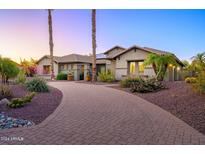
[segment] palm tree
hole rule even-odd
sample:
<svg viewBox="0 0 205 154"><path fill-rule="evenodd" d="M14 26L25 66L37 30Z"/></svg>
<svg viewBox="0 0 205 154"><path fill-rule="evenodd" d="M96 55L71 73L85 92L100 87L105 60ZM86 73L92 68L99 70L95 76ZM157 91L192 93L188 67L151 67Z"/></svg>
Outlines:
<svg viewBox="0 0 205 154"><path fill-rule="evenodd" d="M194 60L192 62L193 67L195 67L197 69L201 70L205 70L205 52L201 53L199 53L195 56L190 59Z"/></svg>
<svg viewBox="0 0 205 154"><path fill-rule="evenodd" d="M196 56L192 57L192 59L201 63L205 63L205 52L201 53L198 53Z"/></svg>
<svg viewBox="0 0 205 154"><path fill-rule="evenodd" d="M161 55L153 54L149 54L147 58L144 62L144 65L152 65L154 70L156 74L156 79L160 81L162 81L164 78L167 68L169 64L176 65L178 65L173 55L171 54L165 54Z"/></svg>
<svg viewBox="0 0 205 154"><path fill-rule="evenodd" d="M54 46L53 42L53 38L52 31L53 33L52 26L52 13L51 15L52 10L50 9L48 9L48 20L49 34L49 44L50 52L51 66L51 80L55 79L54 78L54 67L53 52L53 46Z"/></svg>
<svg viewBox="0 0 205 154"><path fill-rule="evenodd" d="M97 78L96 73L96 11L94 8L92 11L92 50L93 54L92 58L93 56L92 67L92 81L95 82Z"/></svg>

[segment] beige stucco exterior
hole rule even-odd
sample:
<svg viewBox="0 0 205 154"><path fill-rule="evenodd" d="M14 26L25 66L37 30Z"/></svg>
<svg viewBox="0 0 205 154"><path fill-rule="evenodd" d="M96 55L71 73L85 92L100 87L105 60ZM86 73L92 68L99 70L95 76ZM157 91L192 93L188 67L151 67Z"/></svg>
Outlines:
<svg viewBox="0 0 205 154"><path fill-rule="evenodd" d="M38 74L40 75L44 75L43 72L43 66L50 66L51 62L50 59L45 57L46 58L44 58L38 62L37 71ZM58 73L58 65L55 61L54 63L54 75L56 76ZM48 75L50 75L49 73Z"/></svg>
<svg viewBox="0 0 205 154"><path fill-rule="evenodd" d="M146 59L149 53L145 51L143 51L139 49L134 49L130 50L130 51L123 54L116 58L116 65L115 76L117 80L121 80L121 78L128 76L129 76L129 69L128 62L133 61L142 61ZM155 76L155 73L152 67L153 66L146 66L144 70L144 73L142 74L137 74L136 72L136 75L154 76Z"/></svg>
<svg viewBox="0 0 205 154"><path fill-rule="evenodd" d="M108 71L112 72L115 76L115 80L120 80L127 77L132 76L137 76L152 77L156 76L156 75L152 66L153 65L145 66L143 64L144 60L146 59L149 54L155 52L153 53L159 52L156 54L166 54L166 52L154 49L150 50L151 48L150 49L144 48L138 46L134 46L127 49L123 48L124 47L115 46L109 50L104 53L105 57L97 59L96 61L97 67L97 73L104 71ZM72 55L68 55L61 57L55 57L56 59L54 66L54 71L55 77L59 72L63 72L67 73L72 72L74 75L74 80L78 80L82 79L82 75L84 74L84 78L85 80L87 73L91 73L92 67L91 69L92 61L92 60L85 56L81 55L70 54ZM181 72L182 70L182 66L172 67L169 66L166 73L165 78L166 81L170 81L181 80L182 78ZM38 74L43 74L43 66L46 65L50 65L50 59L47 57L41 58L38 64ZM66 65L63 68L62 65ZM74 60L77 58L77 61ZM180 62L179 59L178 62Z"/></svg>
<svg viewBox="0 0 205 154"><path fill-rule="evenodd" d="M114 60L106 60L106 70L112 72L114 74L115 74L116 68L116 61Z"/></svg>
<svg viewBox="0 0 205 154"><path fill-rule="evenodd" d="M54 74L56 77L58 73L62 72L68 74L70 72L72 72L74 76L74 80L80 80L80 74L83 73L84 75L84 79L85 79L88 72L90 72L90 70L91 68L89 63L60 63L54 62ZM37 70L38 75L39 75L46 78L52 74L44 74L43 71L43 67L46 66L50 66L50 58L46 57L42 58L38 63ZM83 71L82 68L82 67L84 67ZM64 66L65 64L65 68L64 70Z"/></svg>
<svg viewBox="0 0 205 154"><path fill-rule="evenodd" d="M107 57L110 57L111 58L117 55L118 54L120 54L118 53L122 51L125 50L117 47L113 49L107 53L106 52Z"/></svg>
<svg viewBox="0 0 205 154"><path fill-rule="evenodd" d="M156 76L156 75L152 66L153 65L145 66L143 72L140 72L139 69L139 65L140 61L142 64L144 61L151 52L141 48L133 47L135 48L131 48L125 52L122 52L123 49L119 49L119 48L111 50L107 53L106 54L108 58L106 61L105 66L106 64L106 70L110 70L115 74L115 78L118 80L131 76L139 76L152 77ZM182 66L176 66L178 67L170 66L172 67L169 66L166 73L165 77L165 81L171 81L180 80L183 78L182 75L181 70L182 72ZM133 74L130 74L130 64L131 62L135 64L135 70ZM109 58L113 56L113 58ZM113 55L118 55L116 56Z"/></svg>

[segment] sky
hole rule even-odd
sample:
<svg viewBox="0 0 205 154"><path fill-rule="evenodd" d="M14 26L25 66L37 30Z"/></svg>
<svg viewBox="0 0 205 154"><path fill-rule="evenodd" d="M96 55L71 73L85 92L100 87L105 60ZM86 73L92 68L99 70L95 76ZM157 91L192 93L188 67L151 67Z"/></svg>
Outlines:
<svg viewBox="0 0 205 154"><path fill-rule="evenodd" d="M143 47L150 47L171 52L177 55L180 59L184 60L185 59L190 60L190 58L200 52L205 52L205 10L97 10L97 53L102 53L116 45L119 45L129 49L130 46L137 45ZM48 53L49 55L47 10L0 10L0 55L7 57L19 62L20 58L24 59L28 59L32 58L37 59ZM52 12L53 20L54 55L61 56L73 53L84 54L92 53L91 28L91 10L57 10L57 9Z"/></svg>

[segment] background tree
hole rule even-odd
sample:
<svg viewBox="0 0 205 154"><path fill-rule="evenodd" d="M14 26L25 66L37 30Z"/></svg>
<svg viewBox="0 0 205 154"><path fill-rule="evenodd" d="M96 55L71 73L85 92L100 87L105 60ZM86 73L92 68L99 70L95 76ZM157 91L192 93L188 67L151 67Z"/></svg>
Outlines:
<svg viewBox="0 0 205 154"><path fill-rule="evenodd" d="M36 60L32 58L31 57L30 61L26 60L27 59L20 60L20 65L24 71L26 75L26 76L33 77L37 72L37 60Z"/></svg>
<svg viewBox="0 0 205 154"><path fill-rule="evenodd" d="M178 65L173 55L169 54L160 55L156 54L149 54L147 58L144 62L144 65L152 65L155 73L156 73L156 78L157 80L162 81L164 79L166 71L167 71L167 68L169 64L176 65Z"/></svg>
<svg viewBox="0 0 205 154"><path fill-rule="evenodd" d="M191 64L186 60L183 60L182 62L184 66L183 69L183 77L186 78L192 76L194 76L194 71Z"/></svg>
<svg viewBox="0 0 205 154"><path fill-rule="evenodd" d="M93 56L92 54L93 59L92 64L92 80L93 82L96 81L97 78L96 73L96 11L94 8L92 11L92 48Z"/></svg>
<svg viewBox="0 0 205 154"><path fill-rule="evenodd" d="M14 62L8 58L4 58L0 57L0 74L2 81L3 85L4 84L8 83L8 81L10 78L14 78L18 75L19 71L19 69L15 62Z"/></svg>
<svg viewBox="0 0 205 154"><path fill-rule="evenodd" d="M199 53L195 56L190 59L194 60L192 62L192 67L196 69L196 71L201 71L201 70L205 71L205 52L201 52L203 53Z"/></svg>
<svg viewBox="0 0 205 154"><path fill-rule="evenodd" d="M54 45L53 41L53 37L52 22L52 13L51 15L52 10L50 9L48 9L48 20L49 34L49 44L50 52L51 66L51 80L55 79L54 78L54 66L53 53L53 49Z"/></svg>

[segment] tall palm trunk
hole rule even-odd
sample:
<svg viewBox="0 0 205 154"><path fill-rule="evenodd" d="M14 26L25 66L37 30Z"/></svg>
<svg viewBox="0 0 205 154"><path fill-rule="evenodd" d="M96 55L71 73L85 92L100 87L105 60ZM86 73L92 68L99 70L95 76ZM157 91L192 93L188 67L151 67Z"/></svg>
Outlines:
<svg viewBox="0 0 205 154"><path fill-rule="evenodd" d="M93 54L92 69L92 81L95 82L97 78L96 73L96 11L94 8L92 11L92 50Z"/></svg>
<svg viewBox="0 0 205 154"><path fill-rule="evenodd" d="M49 33L49 42L50 52L51 66L51 80L55 79L54 78L54 67L53 52L53 46L54 46L53 42L53 38L52 31L53 33L52 26L52 16L51 11L53 10L49 9L48 10L48 19Z"/></svg>

